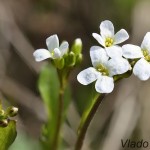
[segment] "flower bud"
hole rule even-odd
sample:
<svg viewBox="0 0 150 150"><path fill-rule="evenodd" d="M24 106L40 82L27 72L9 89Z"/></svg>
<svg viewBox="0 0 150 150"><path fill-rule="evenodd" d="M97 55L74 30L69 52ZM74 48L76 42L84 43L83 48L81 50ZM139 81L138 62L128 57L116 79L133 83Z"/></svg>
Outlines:
<svg viewBox="0 0 150 150"><path fill-rule="evenodd" d="M76 57L74 53L72 52L70 52L66 58L66 63L65 61L66 65L67 66L71 67L75 65L76 61Z"/></svg>
<svg viewBox="0 0 150 150"><path fill-rule="evenodd" d="M64 65L64 58L60 58L62 59L55 59L54 62L55 66L59 69L63 69Z"/></svg>
<svg viewBox="0 0 150 150"><path fill-rule="evenodd" d="M9 117L13 117L17 115L18 113L18 108L13 106L8 108L7 109L6 111Z"/></svg>
<svg viewBox="0 0 150 150"><path fill-rule="evenodd" d="M8 125L8 120L6 119L2 119L4 120L0 120L0 127L7 127Z"/></svg>
<svg viewBox="0 0 150 150"><path fill-rule="evenodd" d="M82 51L82 42L80 38L77 38L74 42L74 44L72 46L71 51L76 55L80 54Z"/></svg>

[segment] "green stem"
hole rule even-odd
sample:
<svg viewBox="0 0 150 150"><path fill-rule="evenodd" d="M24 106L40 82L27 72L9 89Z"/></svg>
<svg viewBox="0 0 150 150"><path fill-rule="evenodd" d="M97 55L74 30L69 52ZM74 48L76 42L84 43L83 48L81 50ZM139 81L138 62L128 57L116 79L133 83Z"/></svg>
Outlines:
<svg viewBox="0 0 150 150"><path fill-rule="evenodd" d="M75 146L75 150L81 150L85 136L88 128L98 108L105 96L105 94L100 94L102 95L96 94L97 95L93 98L92 103L92 104L88 110L88 112L84 115L86 115L84 119L82 124L81 125L78 136Z"/></svg>
<svg viewBox="0 0 150 150"><path fill-rule="evenodd" d="M61 73L58 69L57 72L58 70L58 74L60 82L60 89L59 93L58 106L58 111L56 129L53 143L52 148L53 150L57 150L58 148L59 143L60 131L62 123L63 117L64 103L63 99L64 95L64 91L66 86L66 79L62 72Z"/></svg>

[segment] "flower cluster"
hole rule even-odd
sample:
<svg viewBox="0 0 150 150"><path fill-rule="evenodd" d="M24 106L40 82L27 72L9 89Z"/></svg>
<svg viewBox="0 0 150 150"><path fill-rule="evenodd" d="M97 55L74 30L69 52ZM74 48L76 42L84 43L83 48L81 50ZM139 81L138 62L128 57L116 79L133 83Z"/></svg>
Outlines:
<svg viewBox="0 0 150 150"><path fill-rule="evenodd" d="M127 71L131 72L141 80L146 80L150 78L150 31L146 34L142 43L141 47L134 45L130 44L126 44L122 46L117 45L127 40L130 37L125 29L119 30L115 35L114 27L111 21L106 20L101 22L100 27L100 34L94 33L92 35L97 41L101 46L92 46L90 49L90 54L91 60L93 67L90 67L82 71L78 74L77 79L81 84L86 85L96 81L95 86L96 91L100 93L111 93L114 88L115 77L118 76L125 77L123 76ZM34 52L33 55L36 61L41 61L50 58L54 61L56 68L62 69L67 66L68 67L72 67L81 62L82 58L81 49L82 51L82 43L81 39L76 39L70 51L69 50L69 45L67 41L62 42L59 47L59 40L57 35L55 34L46 39L46 43L49 50L43 49L39 49Z"/></svg>
<svg viewBox="0 0 150 150"><path fill-rule="evenodd" d="M7 127L9 122L13 116L14 118L18 113L18 108L13 106L8 107L6 110L5 110L1 108L0 109L0 127Z"/></svg>
<svg viewBox="0 0 150 150"><path fill-rule="evenodd" d="M96 81L95 86L96 91L100 93L109 93L113 91L114 87L114 76L123 74L130 70L134 69L133 70L134 75L136 75L139 79L143 80L147 80L150 76L150 32L148 32L145 36L143 41L141 45L141 47L129 44L123 45L122 47L117 45L125 41L130 37L126 31L127 30L122 29L115 34L114 33L114 27L111 21L106 20L100 23L100 35L96 33L91 34L98 42L101 46L92 46L90 49L90 55L93 67L90 67L82 71L78 74L77 78L80 83L84 85L87 85L95 81Z"/></svg>
<svg viewBox="0 0 150 150"><path fill-rule="evenodd" d="M50 58L55 65L55 67L59 69L63 69L68 67L69 68L79 64L81 62L82 58L82 53L81 55L82 49L82 42L80 38L77 38L74 42L72 46L70 52L69 49L69 45L67 41L63 41L59 47L59 40L57 35L55 34L53 35L52 35L46 39L46 44L48 48L48 50L46 49L40 48L42 49L38 49L33 53L33 57L34 55L36 61L39 62L44 60Z"/></svg>

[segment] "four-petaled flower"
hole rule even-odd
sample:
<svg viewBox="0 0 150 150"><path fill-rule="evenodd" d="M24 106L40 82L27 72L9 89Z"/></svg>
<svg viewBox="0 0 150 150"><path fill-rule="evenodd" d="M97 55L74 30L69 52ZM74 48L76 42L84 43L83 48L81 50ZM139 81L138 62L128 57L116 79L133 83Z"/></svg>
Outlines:
<svg viewBox="0 0 150 150"><path fill-rule="evenodd" d="M65 53L67 53L69 44L68 43L67 41L62 42L62 43L59 47L59 40L57 35L55 35L57 34L53 35L46 39L46 42L48 49L49 50L45 49L38 49L33 53L33 57L34 56L36 61L40 61L44 60L48 58L57 59L62 58Z"/></svg>
<svg viewBox="0 0 150 150"><path fill-rule="evenodd" d="M90 50L90 55L93 67L90 67L82 71L78 74L77 78L80 83L84 85L87 85L95 81L96 81L95 88L97 92L102 93L109 93L113 91L114 87L114 83L113 76L115 75L122 74L128 71L130 67L130 66L129 62L125 59L120 57L112 59L109 59L108 55L106 53L105 49L102 48L97 46L93 46Z"/></svg>
<svg viewBox="0 0 150 150"><path fill-rule="evenodd" d="M129 44L127 44L121 47L117 45L125 41L130 37L126 31L127 30L122 29L115 34L114 33L114 27L111 21L106 20L101 22L100 27L100 34L94 33L92 34L95 39L103 46L103 48L99 46L92 46L90 50L90 55L93 67L90 67L82 71L78 74L77 79L81 84L86 85L87 85L95 81L96 81L95 86L96 91L100 93L109 93L113 91L114 87L114 81L113 76L115 75L119 75L124 73L131 69L131 65L129 63L127 59L132 60L132 65L134 64L133 68L133 72L138 78L142 80L146 80L150 78L150 32L148 32L145 36L141 45L141 47L135 45ZM69 45L67 41L62 42L60 46L59 45L59 40L57 35L55 34L46 39L46 42L48 49L38 49L33 53L33 57L34 55L36 61L40 61L44 60L48 58L57 59L61 59L66 52L67 54Z"/></svg>
<svg viewBox="0 0 150 150"><path fill-rule="evenodd" d="M146 80L150 78L150 32L148 32L145 36L141 45L141 47L135 45L129 44L127 44L122 47L123 51L123 56L126 58L131 59L135 59L140 58L135 64L133 68L133 72L135 76L136 76L140 79L142 80Z"/></svg>
<svg viewBox="0 0 150 150"><path fill-rule="evenodd" d="M114 27L111 21L105 20L106 21L102 21L100 25L100 34L94 33L92 35L98 42L100 44L104 47L105 47L106 53L107 51L108 56L112 58L117 56L118 57L122 55L122 49L118 46L116 45L119 44L125 41L129 38L129 36L126 30L124 29L122 29L115 34L114 31Z"/></svg>

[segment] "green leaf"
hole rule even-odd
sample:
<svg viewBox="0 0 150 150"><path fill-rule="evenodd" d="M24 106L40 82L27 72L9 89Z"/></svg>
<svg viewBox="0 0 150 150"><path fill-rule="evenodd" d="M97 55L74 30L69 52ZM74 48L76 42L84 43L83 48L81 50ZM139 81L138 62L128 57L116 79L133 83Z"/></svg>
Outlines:
<svg viewBox="0 0 150 150"><path fill-rule="evenodd" d="M14 121L10 121L7 127L3 128L4 127L0 127L0 150L7 150L9 147L14 141L17 135L16 128L16 122Z"/></svg>
<svg viewBox="0 0 150 150"><path fill-rule="evenodd" d="M43 127L43 131L44 135L45 136L49 139L48 143L52 142L53 140L56 129L58 109L58 102L60 86L59 80L56 68L52 65L50 64L46 64L41 71L40 76L39 74L38 86L41 96L43 100L48 113L48 121L46 125L46 126ZM70 88L71 87L67 86L64 93L64 108L63 115L65 118L65 113L71 99L71 93ZM47 144L49 145L51 144ZM64 121L64 118L63 119Z"/></svg>
<svg viewBox="0 0 150 150"><path fill-rule="evenodd" d="M38 86L41 96L43 100L48 113L48 121L46 128L48 128L47 135L50 141L52 141L55 132L56 122L56 118L58 110L57 108L58 104L59 88L60 87L59 80L58 78L56 69L51 65L47 64L42 69L39 77Z"/></svg>
<svg viewBox="0 0 150 150"><path fill-rule="evenodd" d="M56 107L58 103L57 100L58 100L59 88L60 86L58 77L56 69L51 65L48 64L43 67L39 76L38 87L42 98L44 102L48 112L49 117L51 118L57 111L57 107Z"/></svg>

